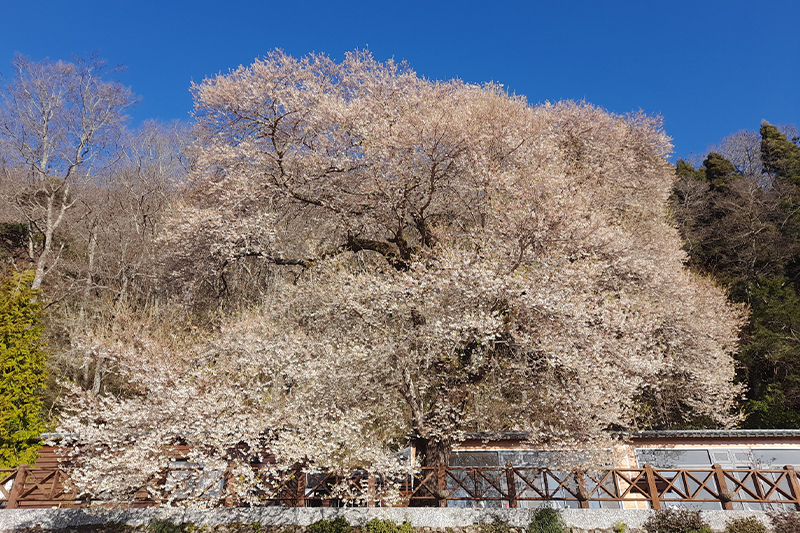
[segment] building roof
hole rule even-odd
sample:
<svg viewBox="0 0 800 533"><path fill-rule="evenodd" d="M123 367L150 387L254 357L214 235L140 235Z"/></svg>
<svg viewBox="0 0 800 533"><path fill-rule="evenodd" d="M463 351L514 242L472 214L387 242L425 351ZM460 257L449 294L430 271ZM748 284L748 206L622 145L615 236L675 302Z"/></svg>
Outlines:
<svg viewBox="0 0 800 533"><path fill-rule="evenodd" d="M655 438L682 438L686 439L697 438L765 438L788 437L796 437L800 438L800 429L735 429L731 430L676 430L642 431L630 435L634 438L650 439Z"/></svg>
<svg viewBox="0 0 800 533"><path fill-rule="evenodd" d="M703 430L661 430L641 431L624 435L634 439L691 439L695 438L702 439L717 438L721 439L744 438L783 438L787 437L800 438L800 429L734 429L724 430L707 429ZM510 440L521 441L528 440L528 432L472 432L463 434L466 440L498 441Z"/></svg>

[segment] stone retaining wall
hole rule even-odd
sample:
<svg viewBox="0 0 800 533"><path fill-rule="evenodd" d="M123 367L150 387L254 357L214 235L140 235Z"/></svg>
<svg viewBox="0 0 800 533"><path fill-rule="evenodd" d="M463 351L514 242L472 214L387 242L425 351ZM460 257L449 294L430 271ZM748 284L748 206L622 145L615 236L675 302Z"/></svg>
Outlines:
<svg viewBox="0 0 800 533"><path fill-rule="evenodd" d="M279 526L296 533L315 521L344 516L352 526L360 526L374 518L389 519L399 524L406 520L423 532L456 530L460 533L474 533L478 531L477 524L490 523L497 519L504 521L520 531L527 526L534 509L474 509L428 508L299 508L262 507L252 508L203 510L171 508L127 509L120 510L100 509L27 509L0 510L0 531L17 531L27 529L53 530L74 529L84 526L89 530L98 531L98 525L114 523L134 527L146 526L155 520L166 520L176 524L190 524L223 530L229 530L222 525L258 523L262 526ZM616 523L625 523L630 529L640 528L651 512L647 510L612 510L608 509L588 510L568 509L561 512L564 520L573 533L612 531ZM753 516L769 526L768 516L762 512L728 511L703 511L703 519L716 531L723 531L729 519Z"/></svg>

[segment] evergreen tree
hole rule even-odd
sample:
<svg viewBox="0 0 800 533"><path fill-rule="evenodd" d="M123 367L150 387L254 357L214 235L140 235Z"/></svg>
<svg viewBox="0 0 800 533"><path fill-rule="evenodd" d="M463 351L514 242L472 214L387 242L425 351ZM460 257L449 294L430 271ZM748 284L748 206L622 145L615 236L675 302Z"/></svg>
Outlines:
<svg viewBox="0 0 800 533"><path fill-rule="evenodd" d="M712 189L724 189L730 181L738 176L736 169L733 164L720 154L712 151L708 155L703 164L705 171L706 178L710 183Z"/></svg>
<svg viewBox="0 0 800 533"><path fill-rule="evenodd" d="M800 337L800 302L795 285L782 277L763 278L751 287L750 303L752 311L751 321L745 331L740 357L748 372L749 398L747 409L750 413L745 425L751 428L800 428Z"/></svg>
<svg viewBox="0 0 800 533"><path fill-rule="evenodd" d="M792 142L774 126L764 121L760 127L761 138L761 155L765 171L777 178L786 180L800 186L800 146Z"/></svg>
<svg viewBox="0 0 800 533"><path fill-rule="evenodd" d="M705 169L702 167L696 170L692 164L683 159L678 159L676 166L676 173L679 178L693 179L701 181L705 181Z"/></svg>
<svg viewBox="0 0 800 533"><path fill-rule="evenodd" d="M761 127L760 153L764 172L773 180L763 180L759 175L743 175L722 153L710 152L699 169L681 160L676 166L677 180L671 205L693 267L714 277L728 288L729 300L746 304L751 310L750 322L741 331L741 347L738 356L740 377L747 385L746 419L743 425L749 428L800 428L800 258L800 148L775 127L765 122Z"/></svg>
<svg viewBox="0 0 800 533"><path fill-rule="evenodd" d="M11 467L24 463L30 463L35 460L40 442L40 435L46 428L42 413L42 395L47 376L45 355L40 338L42 331L40 320L42 305L35 290L29 288L33 278L33 271L9 275L0 280L0 467Z"/></svg>

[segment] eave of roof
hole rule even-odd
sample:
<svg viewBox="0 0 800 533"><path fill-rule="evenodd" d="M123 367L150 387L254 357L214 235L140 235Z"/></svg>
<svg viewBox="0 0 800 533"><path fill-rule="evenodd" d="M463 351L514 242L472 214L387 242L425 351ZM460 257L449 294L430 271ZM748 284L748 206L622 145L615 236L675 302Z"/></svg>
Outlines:
<svg viewBox="0 0 800 533"><path fill-rule="evenodd" d="M705 439L712 438L728 439L733 438L772 438L791 437L800 438L800 430L796 429L739 429L737 430L675 430L643 431L637 432L631 435L632 438L637 439L681 438L686 439L701 438Z"/></svg>
<svg viewBox="0 0 800 533"><path fill-rule="evenodd" d="M469 432L463 434L464 440L498 441L507 440L528 440L529 436L528 432Z"/></svg>
<svg viewBox="0 0 800 533"><path fill-rule="evenodd" d="M763 438L800 438L800 429L751 429L717 430L707 429L709 430L657 430L641 431L620 436L631 439L689 439L700 438L704 439ZM529 436L527 432L473 432L464 434L465 440L495 441L515 440L520 441L528 440Z"/></svg>

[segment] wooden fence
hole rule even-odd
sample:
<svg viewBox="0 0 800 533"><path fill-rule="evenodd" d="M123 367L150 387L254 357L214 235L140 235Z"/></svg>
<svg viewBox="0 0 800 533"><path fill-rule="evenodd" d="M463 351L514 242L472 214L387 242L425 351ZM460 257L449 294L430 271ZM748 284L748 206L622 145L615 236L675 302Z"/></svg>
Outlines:
<svg viewBox="0 0 800 533"><path fill-rule="evenodd" d="M583 508L614 506L619 508L640 506L658 509L671 504L699 504L709 508L729 509L758 506L765 509L800 510L800 478L792 465L779 469L724 469L717 464L710 468L655 469L647 465L643 468L570 471L517 467L457 467L419 468L414 475L391 479L358 471L346 476L324 473L304 473L298 470L283 472L260 480L264 491L256 496L259 504L291 507L304 506L475 506L514 507L531 506L539 502L562 502L567 506ZM78 499L64 472L56 468L33 468L23 465L17 468L0 470L0 506L8 509L86 506L90 503ZM224 496L225 473L185 468L171 470L173 476L183 488L180 497L208 498L229 507L238 503ZM126 504L134 507L164 504L167 500L138 498ZM185 470L185 475L174 477L175 470ZM103 505L102 501L92 501L91 505Z"/></svg>
<svg viewBox="0 0 800 533"><path fill-rule="evenodd" d="M6 509L27 508L40 508L61 507L82 505L69 483L67 476L60 468L32 468L24 464L14 469L0 469L0 502Z"/></svg>
<svg viewBox="0 0 800 533"><path fill-rule="evenodd" d="M724 469L717 465L707 469L655 469L646 465L641 468L570 472L554 471L549 469L508 467L503 469L458 467L423 469L410 493L410 504L425 503L445 506L452 502L500 502L499 506L518 507L523 502L562 501L580 508L600 507L605 502L615 502L619 504L643 502L655 510L674 503L719 504L722 509L733 509L735 504L759 504L800 510L800 484L797 471L790 465L781 470L745 469Z"/></svg>

